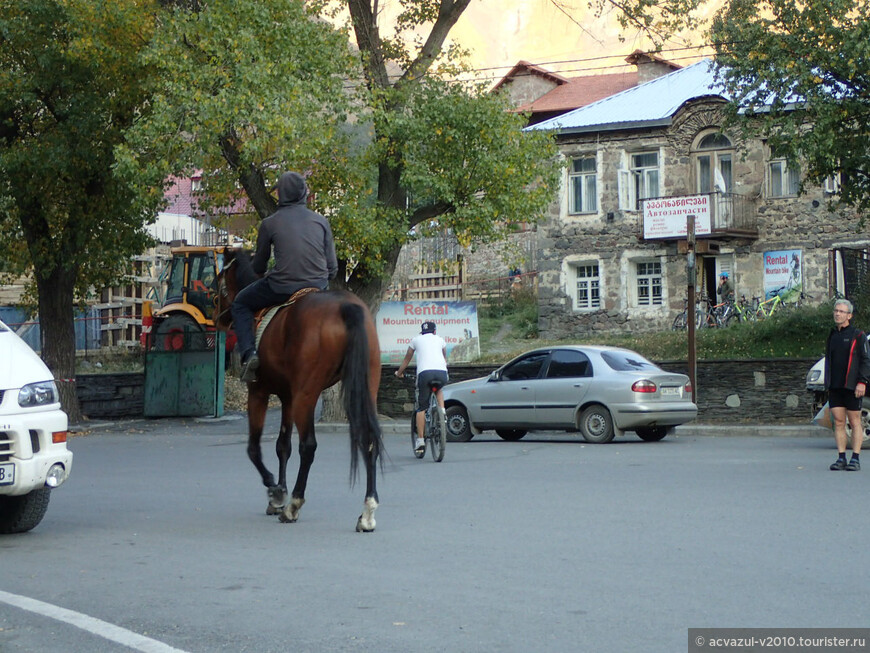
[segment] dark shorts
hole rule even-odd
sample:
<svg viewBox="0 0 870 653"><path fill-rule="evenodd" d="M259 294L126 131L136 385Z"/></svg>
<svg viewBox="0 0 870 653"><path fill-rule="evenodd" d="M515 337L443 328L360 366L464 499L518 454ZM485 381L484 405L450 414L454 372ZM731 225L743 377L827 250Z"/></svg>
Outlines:
<svg viewBox="0 0 870 653"><path fill-rule="evenodd" d="M431 394L430 385L432 381L440 381L442 386L446 384L448 380L448 376L447 372L440 370L422 370L417 377L417 391L418 395L417 406L417 411L424 411L428 409Z"/></svg>
<svg viewBox="0 0 870 653"><path fill-rule="evenodd" d="M848 411L860 411L862 407L862 398L855 397L854 390L844 389L830 389L828 394L829 408L844 407Z"/></svg>

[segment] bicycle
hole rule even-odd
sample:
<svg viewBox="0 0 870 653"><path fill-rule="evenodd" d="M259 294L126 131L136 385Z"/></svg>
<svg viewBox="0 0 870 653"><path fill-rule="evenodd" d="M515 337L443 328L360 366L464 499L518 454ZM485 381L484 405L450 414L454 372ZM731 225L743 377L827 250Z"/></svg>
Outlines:
<svg viewBox="0 0 870 653"><path fill-rule="evenodd" d="M753 304L757 319L761 320L770 317L782 303L782 298L778 295L776 295L770 299L764 301L760 301L760 297L753 297Z"/></svg>
<svg viewBox="0 0 870 653"><path fill-rule="evenodd" d="M754 322L757 318L757 308L754 310L749 307L745 295L742 295L739 301L735 302L733 307L735 312L734 314L739 322Z"/></svg>
<svg viewBox="0 0 870 653"><path fill-rule="evenodd" d="M688 299L684 299L684 308L675 318L672 324L672 330L685 330L687 327L687 317ZM696 302L695 313L696 327L699 328L705 326L707 312L701 309L701 302L706 300L699 300Z"/></svg>
<svg viewBox="0 0 870 653"><path fill-rule="evenodd" d="M446 413L437 400L436 393L445 385L439 380L434 380L429 383L430 393L430 398L424 421L424 439L434 461L439 463L443 460L446 448L446 438L447 434ZM412 450L418 459L425 457L425 449L418 452L416 448L416 412L412 417L411 442ZM420 394L415 389L415 395Z"/></svg>

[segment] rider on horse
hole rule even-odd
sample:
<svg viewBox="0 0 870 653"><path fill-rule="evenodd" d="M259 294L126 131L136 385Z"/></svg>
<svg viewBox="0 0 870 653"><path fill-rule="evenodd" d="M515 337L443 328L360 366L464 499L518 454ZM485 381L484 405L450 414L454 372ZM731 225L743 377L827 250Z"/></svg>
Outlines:
<svg viewBox="0 0 870 653"><path fill-rule="evenodd" d="M258 310L283 303L299 290L310 287L326 290L329 280L336 276L338 266L331 227L323 216L307 208L308 189L304 178L296 172L286 172L281 175L277 185L279 201L277 211L262 221L259 228L256 250L252 262L253 269L259 275L265 275L239 292L232 304L231 310L242 363L241 380L248 382L254 381L259 364L253 329L254 313ZM274 249L274 266L267 271L267 265Z"/></svg>

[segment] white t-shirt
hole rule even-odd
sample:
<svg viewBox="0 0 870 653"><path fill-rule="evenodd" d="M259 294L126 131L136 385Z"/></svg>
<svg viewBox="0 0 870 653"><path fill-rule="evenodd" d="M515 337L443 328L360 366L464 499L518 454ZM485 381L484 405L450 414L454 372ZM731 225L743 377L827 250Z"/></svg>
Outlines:
<svg viewBox="0 0 870 653"><path fill-rule="evenodd" d="M417 335L408 346L416 352L416 366L417 374L423 371L430 370L438 370L447 371L447 367L443 352L446 345L445 341L438 335L431 333Z"/></svg>

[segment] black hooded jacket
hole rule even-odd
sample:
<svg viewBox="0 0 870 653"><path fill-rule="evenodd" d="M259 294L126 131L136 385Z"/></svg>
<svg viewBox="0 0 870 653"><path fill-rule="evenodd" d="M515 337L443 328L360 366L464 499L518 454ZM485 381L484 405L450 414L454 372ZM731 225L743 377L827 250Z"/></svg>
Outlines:
<svg viewBox="0 0 870 653"><path fill-rule="evenodd" d="M829 334L826 346L825 371L825 386L830 389L841 389L854 390L858 382L867 384L870 379L870 345L864 333L852 324L840 329L834 328Z"/></svg>
<svg viewBox="0 0 870 653"><path fill-rule="evenodd" d="M277 293L289 293L301 288L300 284L322 287L337 274L337 262L332 231L328 221L321 215L307 208L308 189L304 178L296 172L287 172L281 175L278 184L279 207L277 211L262 221L259 229L256 250L252 261L253 269L258 274L265 273L271 289ZM271 270L266 270L273 249L275 262Z"/></svg>

